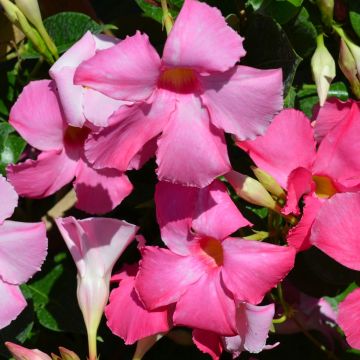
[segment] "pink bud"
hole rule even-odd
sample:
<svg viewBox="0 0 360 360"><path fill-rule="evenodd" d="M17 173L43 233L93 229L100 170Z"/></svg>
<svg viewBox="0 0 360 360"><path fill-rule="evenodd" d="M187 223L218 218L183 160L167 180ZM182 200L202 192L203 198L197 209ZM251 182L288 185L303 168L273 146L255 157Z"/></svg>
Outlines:
<svg viewBox="0 0 360 360"><path fill-rule="evenodd" d="M16 360L51 360L51 358L46 354L37 349L28 349L19 345L10 342L6 342L5 344L8 349Z"/></svg>

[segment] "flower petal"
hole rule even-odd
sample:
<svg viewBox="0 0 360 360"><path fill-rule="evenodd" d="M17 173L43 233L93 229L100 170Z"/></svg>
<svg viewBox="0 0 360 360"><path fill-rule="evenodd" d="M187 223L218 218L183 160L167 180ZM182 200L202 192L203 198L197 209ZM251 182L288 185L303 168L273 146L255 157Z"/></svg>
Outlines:
<svg viewBox="0 0 360 360"><path fill-rule="evenodd" d="M355 270L360 270L360 243L358 237L357 230L359 225L360 201L360 193L338 193L326 201L318 212L317 216L312 227L310 242L331 257L343 265Z"/></svg>
<svg viewBox="0 0 360 360"><path fill-rule="evenodd" d="M39 155L37 160L27 160L23 163L7 166L7 176L10 182L14 187L18 194L24 196L34 198L42 198L50 195L54 193L72 180L75 174L77 162L69 158L63 150L59 152L55 151L44 152Z"/></svg>
<svg viewBox="0 0 360 360"><path fill-rule="evenodd" d="M232 29L227 25L225 20L218 9L201 2L193 0L185 0L184 4L167 39L163 54L163 61L165 66L176 67L194 68L200 71L226 71L236 63L241 57L245 55L245 51L242 45L243 39Z"/></svg>
<svg viewBox="0 0 360 360"><path fill-rule="evenodd" d="M106 169L96 170L91 167L86 161L80 160L76 169L74 185L78 201L77 202L76 207L91 214L101 214L109 212L119 205L124 198L130 194L133 188L127 176L115 169Z"/></svg>
<svg viewBox="0 0 360 360"><path fill-rule="evenodd" d="M251 241L235 238L226 238L223 242L224 263L222 269L222 275L225 286L233 293L236 300L245 301L255 304L259 303L263 298L265 293L282 281L282 280L292 268L294 264L295 252L293 248L284 246L279 246L255 241Z"/></svg>
<svg viewBox="0 0 360 360"><path fill-rule="evenodd" d="M31 82L25 87L11 110L9 118L10 123L31 146L43 151L52 150L60 150L63 146L63 136L65 125L61 111L54 81L47 80L40 80Z"/></svg>
<svg viewBox="0 0 360 360"><path fill-rule="evenodd" d="M191 95L179 95L176 109L158 141L157 161L158 167L158 175L159 179L189 186L204 187L211 183L216 177L222 175L230 170L230 166L224 136L222 131L216 128L209 122L208 113L201 105L199 99Z"/></svg>
<svg viewBox="0 0 360 360"><path fill-rule="evenodd" d="M221 337L216 333L208 331L198 329L194 329L192 333L193 337L193 341L198 349L204 353L209 354L213 360L218 360L220 357L223 350L223 346L221 341Z"/></svg>
<svg viewBox="0 0 360 360"><path fill-rule="evenodd" d="M17 316L21 313L26 306L26 302L21 292L19 287L16 285L7 284L0 279L0 330L10 324L11 321L15 320Z"/></svg>
<svg viewBox="0 0 360 360"><path fill-rule="evenodd" d="M41 222L37 223L26 223L10 221L5 221L0 227L0 278L5 281L12 284L20 284L25 282L34 275L33 274L39 270L46 256L47 250L47 241L45 224Z"/></svg>
<svg viewBox="0 0 360 360"><path fill-rule="evenodd" d="M352 348L360 349L360 330L359 326L360 316L360 289L357 289L352 292L340 303L339 308L338 323L343 330L346 336L347 341Z"/></svg>
<svg viewBox="0 0 360 360"><path fill-rule="evenodd" d="M0 207L0 224L2 224L4 220L12 215L14 210L17 205L18 201L18 195L11 184L4 177L0 175L0 192L2 201L2 205Z"/></svg>
<svg viewBox="0 0 360 360"><path fill-rule="evenodd" d="M205 270L203 264L190 256L180 256L166 249L154 247L146 247L142 248L143 258L140 263L140 269L136 279L135 287L140 297L147 309L152 310L162 306L168 305L177 301L187 288L201 277Z"/></svg>
<svg viewBox="0 0 360 360"><path fill-rule="evenodd" d="M283 188L287 188L287 181L290 174L293 170L301 166L310 170L315 157L315 148L316 144L313 135L313 131L310 122L302 112L293 109L289 110L285 110L275 117L266 134L251 141L237 142L238 146L248 152L250 156L257 166L271 175L276 179Z"/></svg>
<svg viewBox="0 0 360 360"><path fill-rule="evenodd" d="M262 70L244 66L237 66L225 73L219 73L201 77L201 81L204 92L202 96L204 103L209 110L211 120L214 125L222 129L226 132L234 134L240 140L254 139L258 135L264 134L275 114L282 109L282 74L281 69Z"/></svg>
<svg viewBox="0 0 360 360"><path fill-rule="evenodd" d="M74 79L74 83L87 86L115 99L135 101L143 100L149 97L155 89L160 71L160 58L150 43L147 35L137 32L134 36L128 37L109 49L98 51L95 56L81 64L77 69Z"/></svg>

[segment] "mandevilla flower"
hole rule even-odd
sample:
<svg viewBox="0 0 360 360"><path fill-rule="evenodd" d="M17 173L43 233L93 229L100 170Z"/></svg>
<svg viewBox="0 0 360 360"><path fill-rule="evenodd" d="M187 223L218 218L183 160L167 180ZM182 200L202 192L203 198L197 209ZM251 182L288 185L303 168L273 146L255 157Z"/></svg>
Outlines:
<svg viewBox="0 0 360 360"><path fill-rule="evenodd" d="M84 156L84 141L91 131L89 127L77 128L68 125L64 116L54 81L46 80L32 81L23 90L17 101L11 110L9 122L31 146L41 151L36 160L27 159L24 163L8 166L7 171L9 180L20 195L35 198L42 198L52 194L71 181L75 177L74 186L78 201L76 205L79 209L92 213L105 213L110 211L122 201L132 190L132 186L126 175L114 169L94 170Z"/></svg>
<svg viewBox="0 0 360 360"><path fill-rule="evenodd" d="M14 356L15 360L52 360L50 356L49 356L43 352L37 349L28 349L24 347L10 342L6 342L5 344L8 349L11 353Z"/></svg>
<svg viewBox="0 0 360 360"><path fill-rule="evenodd" d="M89 347L89 360L96 360L96 333L106 304L108 300L110 279L112 269L116 261L128 245L134 238L137 227L124 221L106 218L92 218L81 220L77 220L72 217L61 219L60 217L56 222L61 233L77 266L78 274L77 298L83 315L88 335Z"/></svg>
<svg viewBox="0 0 360 360"><path fill-rule="evenodd" d="M26 223L10 221L5 219L12 215L13 211L17 204L18 196L11 185L8 183L4 177L0 176L0 192L1 196L0 217L0 330L6 326L19 315L26 305L26 302L20 290L19 285L24 283L32 277L34 273L39 270L46 256L47 248L47 242L45 224L41 222L35 223Z"/></svg>
<svg viewBox="0 0 360 360"><path fill-rule="evenodd" d="M222 336L238 336L236 321L237 301L258 304L267 292L285 277L293 266L295 252L293 248L246 240L229 236L239 228L249 224L231 200L224 185L216 180L210 185L202 189L188 187L162 182L157 185L155 196L157 216L161 231L162 238L169 249L147 246L142 249L143 256L135 283L135 287L141 299L148 310L152 310L175 303L175 311L173 317L174 324L212 332Z"/></svg>
<svg viewBox="0 0 360 360"><path fill-rule="evenodd" d="M270 70L260 70L236 64L245 53L242 44L243 39L227 25L219 10L197 0L186 0L167 39L161 60L146 36L138 32L108 49L99 51L90 59L80 64L75 73L74 82L89 87L115 99L136 102L130 106L122 106L109 120L112 125L96 134L92 134L86 144L86 157L96 168L111 167L125 172L134 156L148 142L159 136L157 152L158 175L159 179L196 187L205 187L216 177L230 171L230 166L223 131L234 134L238 139L248 139L264 133L274 114L282 108L282 74L280 69Z"/></svg>

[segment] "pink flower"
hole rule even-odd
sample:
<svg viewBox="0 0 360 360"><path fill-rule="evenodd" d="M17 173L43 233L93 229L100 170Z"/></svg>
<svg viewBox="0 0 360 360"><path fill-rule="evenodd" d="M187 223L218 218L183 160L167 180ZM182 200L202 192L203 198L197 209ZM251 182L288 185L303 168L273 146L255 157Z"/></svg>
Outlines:
<svg viewBox="0 0 360 360"><path fill-rule="evenodd" d="M10 342L6 342L5 344L8 349L11 353L14 356L15 360L51 360L51 357L41 351L37 349L28 349L19 345Z"/></svg>
<svg viewBox="0 0 360 360"><path fill-rule="evenodd" d="M33 81L26 86L11 110L10 117L10 123L30 145L41 151L37 160L27 160L23 163L16 165L10 165L7 170L9 180L20 195L35 198L42 198L52 194L71 181L75 177L74 186L78 200L77 207L90 213L105 213L110 211L122 201L132 190L132 185L124 174L114 169L107 169L97 170L93 169L84 157L84 141L91 131L88 127L76 128L68 125L65 120L54 82L49 80Z"/></svg>
<svg viewBox="0 0 360 360"><path fill-rule="evenodd" d="M41 222L37 223L26 223L10 221L4 219L12 215L13 211L17 204L18 197L12 186L8 183L4 177L0 176L0 192L2 201L0 211L0 330L6 326L19 315L26 305L26 302L20 290L19 285L24 283L30 279L40 268L46 256L47 248L47 242L45 225Z"/></svg>
<svg viewBox="0 0 360 360"><path fill-rule="evenodd" d="M97 126L108 126L108 117L124 103L122 101L113 99L89 88L73 84L74 74L79 64L95 55L98 50L109 48L117 43L116 39L102 35L93 35L88 31L84 36L59 58L51 68L49 72L51 77L55 80L56 85L66 121L70 126L82 127L87 120Z"/></svg>
<svg viewBox="0 0 360 360"><path fill-rule="evenodd" d="M238 142L239 146L248 152L250 156L257 166L274 177L283 188L287 190L287 202L282 211L286 214L292 213L299 214L298 202L305 194L303 216L298 225L290 230L288 242L299 250L306 250L310 245L310 240L311 227L322 204L338 192L353 191L360 183L360 179L358 175L360 171L359 151L360 116L358 106L354 103L344 119L335 126L328 126L328 131L324 130L326 126L318 132L322 134L322 140L317 150L314 135L314 130L304 114L295 110L285 110L275 117L266 134L254 140ZM318 120L315 125L315 132L318 127L325 123ZM323 109L327 110L327 103Z"/></svg>
<svg viewBox="0 0 360 360"><path fill-rule="evenodd" d="M243 301L258 304L267 292L284 278L293 265L295 252L292 248L228 237L239 228L250 224L239 212L227 193L225 186L216 180L209 186L203 189L183 187L169 183L158 183L155 198L157 209L157 216L161 231L162 238L169 249L154 247L144 247L142 251L143 255L135 285L139 295L145 306L150 310L176 303L173 319L175 325L182 325L213 332L223 336L233 336L238 333L236 325L236 301Z"/></svg>
<svg viewBox="0 0 360 360"><path fill-rule="evenodd" d="M90 360L96 360L96 333L106 304L108 300L110 279L112 269L116 261L128 245L134 238L137 227L124 221L106 218L92 218L81 220L77 220L72 217L62 219L60 218L55 221L76 264L78 272L78 283L77 294L78 300L84 319L88 335Z"/></svg>
<svg viewBox="0 0 360 360"><path fill-rule="evenodd" d="M273 116L282 106L282 70L260 70L236 64L245 53L242 44L243 39L227 25L219 10L197 0L185 0L182 10L178 16L166 42L162 59L158 55L146 36L138 32L109 49L98 51L94 57L80 64L75 73L75 83L87 86L115 99L135 102L134 106L122 106L109 120L112 125L97 134L92 134L86 144L86 156L96 168L110 167L125 171L133 157L144 145L158 136L157 161L159 179L191 186L204 187L216 177L230 171L230 166L223 131L236 135L240 139L248 139L264 133Z"/></svg>

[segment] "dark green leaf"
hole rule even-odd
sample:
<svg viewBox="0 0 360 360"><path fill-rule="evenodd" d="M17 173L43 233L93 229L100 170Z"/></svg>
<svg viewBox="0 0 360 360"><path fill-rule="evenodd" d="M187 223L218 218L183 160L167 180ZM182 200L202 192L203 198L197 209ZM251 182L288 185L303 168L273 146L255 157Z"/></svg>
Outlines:
<svg viewBox="0 0 360 360"><path fill-rule="evenodd" d="M3 144L3 149L1 153L0 160L0 172L4 174L5 173L5 169L8 164L15 163L18 161L26 145L26 143L22 138L15 134L10 134L7 138Z"/></svg>
<svg viewBox="0 0 360 360"><path fill-rule="evenodd" d="M284 108L294 108L295 104L296 95L296 91L294 87L291 86L285 99L284 100Z"/></svg>
<svg viewBox="0 0 360 360"><path fill-rule="evenodd" d="M352 27L356 34L360 37L360 2L358 1L350 1L349 4L349 16Z"/></svg>
<svg viewBox="0 0 360 360"><path fill-rule="evenodd" d="M302 4L303 0L268 0L263 2L259 10L260 13L270 16L275 19L278 23L282 24L286 24L290 20L298 13Z"/></svg>
<svg viewBox="0 0 360 360"><path fill-rule="evenodd" d="M155 4L155 0L152 2L154 3L147 1L149 0L135 0L138 5L144 13L144 15L155 20L156 21L160 23L162 23L163 16L163 12L159 2ZM168 7L171 14L174 19L176 18L181 8L184 1L185 0L171 0L169 1L168 2Z"/></svg>

